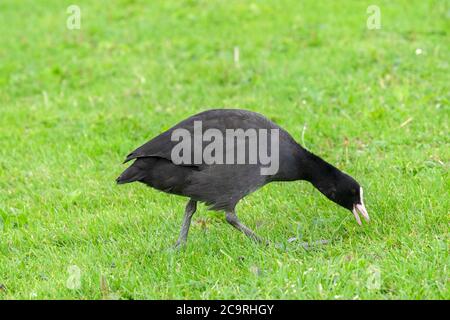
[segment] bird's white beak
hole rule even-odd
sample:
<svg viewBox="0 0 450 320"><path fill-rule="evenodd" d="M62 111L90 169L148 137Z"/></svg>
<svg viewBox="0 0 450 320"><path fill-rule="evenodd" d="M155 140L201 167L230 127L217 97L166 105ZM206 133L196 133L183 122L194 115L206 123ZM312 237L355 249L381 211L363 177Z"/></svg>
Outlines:
<svg viewBox="0 0 450 320"><path fill-rule="evenodd" d="M359 216L360 213L368 223L370 220L369 216L364 204L363 195L363 190L361 186L360 191L360 199L361 203L359 204L354 204L353 207L352 211L358 224L361 225L362 225L361 220Z"/></svg>
<svg viewBox="0 0 450 320"><path fill-rule="evenodd" d="M368 213L364 205L365 204L356 204L355 206L354 204L352 211L358 224L361 225L362 225L361 220L359 216L360 213L368 223L370 220Z"/></svg>

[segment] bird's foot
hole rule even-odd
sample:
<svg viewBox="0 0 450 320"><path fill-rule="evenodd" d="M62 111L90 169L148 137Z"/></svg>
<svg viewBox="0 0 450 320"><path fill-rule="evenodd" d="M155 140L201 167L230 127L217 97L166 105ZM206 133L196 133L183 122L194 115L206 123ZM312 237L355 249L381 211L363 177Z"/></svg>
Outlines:
<svg viewBox="0 0 450 320"><path fill-rule="evenodd" d="M186 248L186 241L182 241L178 240L173 247L174 250L178 251L182 250Z"/></svg>

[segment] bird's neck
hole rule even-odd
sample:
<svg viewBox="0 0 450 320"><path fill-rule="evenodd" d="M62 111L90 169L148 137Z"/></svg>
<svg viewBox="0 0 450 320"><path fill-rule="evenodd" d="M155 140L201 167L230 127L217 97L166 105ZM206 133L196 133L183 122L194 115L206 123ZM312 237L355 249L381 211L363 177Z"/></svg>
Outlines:
<svg viewBox="0 0 450 320"><path fill-rule="evenodd" d="M303 180L309 181L317 189L328 198L333 198L333 195L336 190L336 184L337 182L343 174L340 170L335 167L321 158L307 151L306 150L307 154L300 164L303 177L302 181Z"/></svg>
<svg viewBox="0 0 450 320"><path fill-rule="evenodd" d="M287 158L285 163L281 165L279 179L275 179L285 181L304 180L311 183L321 192L327 196L330 191L334 187L336 180L342 173L342 172L321 158L303 148L299 144Z"/></svg>
<svg viewBox="0 0 450 320"><path fill-rule="evenodd" d="M335 177L339 175L342 172L335 167L318 156L306 150L305 149L305 154L299 161L300 170L302 174L302 179L310 182L317 187L318 186L329 181L333 181Z"/></svg>

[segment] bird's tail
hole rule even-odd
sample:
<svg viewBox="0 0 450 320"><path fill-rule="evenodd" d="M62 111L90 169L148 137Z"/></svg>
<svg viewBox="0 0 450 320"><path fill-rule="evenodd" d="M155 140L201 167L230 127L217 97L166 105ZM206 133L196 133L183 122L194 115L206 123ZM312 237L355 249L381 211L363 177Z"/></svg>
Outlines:
<svg viewBox="0 0 450 320"><path fill-rule="evenodd" d="M145 177L145 174L139 166L138 166L135 161L131 166L126 169L115 181L119 184L123 184L141 180L141 179Z"/></svg>

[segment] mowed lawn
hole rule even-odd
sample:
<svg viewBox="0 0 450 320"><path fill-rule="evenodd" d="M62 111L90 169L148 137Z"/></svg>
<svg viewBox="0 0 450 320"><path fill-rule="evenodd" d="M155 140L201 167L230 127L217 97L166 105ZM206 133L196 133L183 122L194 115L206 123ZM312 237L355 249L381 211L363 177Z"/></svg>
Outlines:
<svg viewBox="0 0 450 320"><path fill-rule="evenodd" d="M450 1L322 1L318 0L246 1L60 1L8 0L0 2L0 299L237 299L393 299L449 299L449 171L450 149L449 119ZM241 108L261 112L290 132L302 145L356 178L364 188L366 205L373 221L359 228L351 213L333 204L307 182L273 183L247 197L236 208L241 220L275 245L267 247L253 243L226 223L222 212L210 212L202 205L194 216L187 247L180 251L172 250L180 229L186 198L167 195L139 184L115 185L115 179L127 166L120 163L130 151L188 116L210 108ZM67 7L75 2L81 9L81 30L70 30L66 28ZM381 9L381 30L367 29L367 6L374 4ZM330 241L305 250L302 242ZM239 52L239 62L235 58L235 47Z"/></svg>

